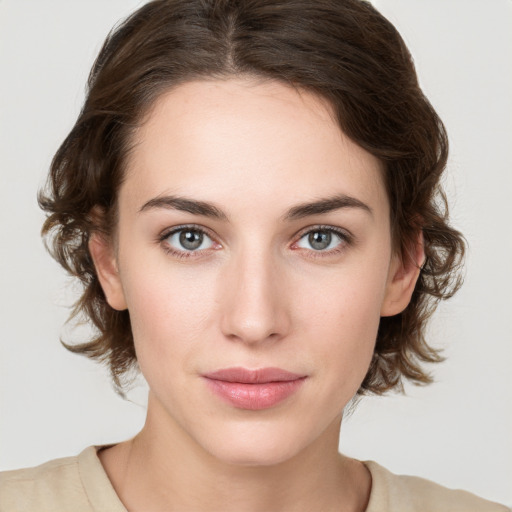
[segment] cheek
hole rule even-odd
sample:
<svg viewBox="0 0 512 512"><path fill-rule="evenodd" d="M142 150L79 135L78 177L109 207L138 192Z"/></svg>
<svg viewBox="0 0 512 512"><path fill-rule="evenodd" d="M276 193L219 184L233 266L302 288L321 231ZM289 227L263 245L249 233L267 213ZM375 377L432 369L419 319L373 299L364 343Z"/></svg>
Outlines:
<svg viewBox="0 0 512 512"><path fill-rule="evenodd" d="M323 275L316 275L314 279L307 276L301 278L294 294L301 312L298 316L303 319L305 328L309 324L311 329L315 326L327 331L338 332L339 335L356 341L358 332L365 340L365 334L376 332L380 316L381 305L384 295L387 274L383 264L377 264L360 268L348 267L339 271Z"/></svg>
<svg viewBox="0 0 512 512"><path fill-rule="evenodd" d="M304 333L304 341L315 340L312 345L315 367L323 370L328 379L324 383L326 388L318 391L325 394L328 400L334 399L346 403L358 389L367 372L373 354L380 318L380 309L384 292L385 272L377 271L370 271L362 275L355 273L340 274L336 280L325 281L322 294L318 288L301 305L303 322L301 327Z"/></svg>
<svg viewBox="0 0 512 512"><path fill-rule="evenodd" d="M177 366L186 371L191 370L193 351L197 344L197 340L203 339L205 332L209 330L216 301L213 292L214 286L209 284L207 274L200 279L187 270L181 269L176 272L169 271L169 266L164 270L154 266L151 271L146 272L139 270L131 273L124 281L124 287L139 364L147 379L150 374L169 374L170 367Z"/></svg>

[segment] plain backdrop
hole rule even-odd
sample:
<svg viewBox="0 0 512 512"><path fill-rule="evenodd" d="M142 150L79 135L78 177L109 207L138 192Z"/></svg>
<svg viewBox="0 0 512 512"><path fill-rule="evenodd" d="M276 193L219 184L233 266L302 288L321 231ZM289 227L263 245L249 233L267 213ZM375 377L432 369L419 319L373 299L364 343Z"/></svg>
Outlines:
<svg viewBox="0 0 512 512"><path fill-rule="evenodd" d="M375 5L396 25L411 49L424 90L446 124L451 142L451 156L445 184L451 199L453 224L464 232L469 242L466 283L457 297L441 306L430 327L430 341L446 349L447 361L433 369L437 383L425 388L407 387L407 395L365 399L342 427L341 450L360 459L374 459L394 472L419 475L451 487L468 489L486 498L512 504L512 384L510 367L512 362L512 150L512 4L511 0L375 0ZM36 204L36 192L43 183L52 156L70 129L81 106L87 74L109 28L144 2L136 0L0 0L0 470L39 464L47 459L76 454L88 445L120 441L134 435L143 425L145 389L142 382L124 402L112 391L106 370L83 358L67 352L59 343L59 336L70 334L63 327L77 290L46 252L38 235L43 217ZM75 335L84 338L87 330Z"/></svg>

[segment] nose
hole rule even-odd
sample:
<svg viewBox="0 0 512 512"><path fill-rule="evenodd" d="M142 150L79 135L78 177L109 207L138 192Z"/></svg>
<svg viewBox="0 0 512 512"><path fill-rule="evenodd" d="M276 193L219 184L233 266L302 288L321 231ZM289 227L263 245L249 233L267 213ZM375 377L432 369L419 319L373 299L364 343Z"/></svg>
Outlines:
<svg viewBox="0 0 512 512"><path fill-rule="evenodd" d="M239 256L225 270L221 293L222 301L222 311L221 328L224 335L231 340L238 341L251 345L259 344L266 341L281 339L289 333L291 326L289 304L283 273L272 258L262 253L249 255L246 253Z"/></svg>

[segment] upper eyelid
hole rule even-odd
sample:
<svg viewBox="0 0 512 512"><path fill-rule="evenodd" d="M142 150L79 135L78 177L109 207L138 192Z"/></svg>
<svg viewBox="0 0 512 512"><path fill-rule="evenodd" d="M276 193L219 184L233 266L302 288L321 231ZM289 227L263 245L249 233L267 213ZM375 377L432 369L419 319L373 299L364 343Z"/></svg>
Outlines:
<svg viewBox="0 0 512 512"><path fill-rule="evenodd" d="M295 237L301 238L305 235L312 232L319 231L329 231L339 235L345 238L353 238L353 234L346 229L334 226L328 225L314 225L302 229L298 231Z"/></svg>
<svg viewBox="0 0 512 512"><path fill-rule="evenodd" d="M167 238L174 233L182 231L187 229L192 230L198 231L208 236L214 240L218 239L208 228L193 224L183 224L185 225L180 225L167 228L161 231L159 237L162 241Z"/></svg>
<svg viewBox="0 0 512 512"><path fill-rule="evenodd" d="M300 234L304 234L316 230L327 230L349 234L351 234L345 228L324 224L315 224L302 228L296 232L295 236L298 236ZM198 224L191 223L187 223L165 228L162 232L162 234L168 234L179 231L185 229L195 229L199 231L203 232L207 234L211 234L213 232L208 228Z"/></svg>

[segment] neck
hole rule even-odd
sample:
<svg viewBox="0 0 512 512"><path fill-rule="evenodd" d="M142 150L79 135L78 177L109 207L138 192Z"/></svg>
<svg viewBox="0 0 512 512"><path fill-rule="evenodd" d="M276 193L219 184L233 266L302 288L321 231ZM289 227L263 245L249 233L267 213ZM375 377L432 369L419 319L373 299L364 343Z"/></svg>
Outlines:
<svg viewBox="0 0 512 512"><path fill-rule="evenodd" d="M254 512L283 510L290 511L329 510L357 512L364 512L369 496L371 478L368 471L361 463L338 454L339 431L342 418L337 418L320 437L303 450L285 461L269 465L239 465L220 460L206 451L174 422L162 424L161 415L157 413L158 406L150 396L146 424L140 433L134 438L101 453L100 458L117 493L128 510L149 512L153 511L213 510Z"/></svg>

